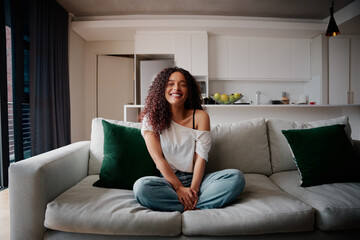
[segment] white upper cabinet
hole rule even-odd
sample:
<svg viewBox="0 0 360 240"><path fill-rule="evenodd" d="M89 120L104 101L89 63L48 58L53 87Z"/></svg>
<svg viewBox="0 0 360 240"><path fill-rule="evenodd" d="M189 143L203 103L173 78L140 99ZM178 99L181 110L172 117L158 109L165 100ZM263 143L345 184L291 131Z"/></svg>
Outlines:
<svg viewBox="0 0 360 240"><path fill-rule="evenodd" d="M250 67L249 58L249 43L248 39L234 38L229 38L227 42L227 45L230 50L229 53L226 48L226 54L228 52L227 57L225 56L223 57L228 59L224 62L228 62L228 76L237 76L241 78L245 78L245 77L249 76L250 72L249 71Z"/></svg>
<svg viewBox="0 0 360 240"><path fill-rule="evenodd" d="M227 61L228 53L227 55L228 41L225 39L217 39L211 38L209 41L209 76L215 78L224 78L228 77L228 73L227 68L228 64Z"/></svg>
<svg viewBox="0 0 360 240"><path fill-rule="evenodd" d="M174 54L175 65L183 68L189 71L191 74L199 76L208 76L208 37L206 32L177 32L137 32L135 36L135 54Z"/></svg>
<svg viewBox="0 0 360 240"><path fill-rule="evenodd" d="M311 56L310 55L311 50L310 47L310 41L306 39L293 39L291 40L290 51L291 56L290 60L291 66L291 78L296 79L310 79L311 75L310 60Z"/></svg>
<svg viewBox="0 0 360 240"><path fill-rule="evenodd" d="M208 76L208 37L206 32L201 32L197 33L193 32L191 33L174 33L174 44L175 62L176 66L181 67L189 71L192 75L201 76Z"/></svg>
<svg viewBox="0 0 360 240"><path fill-rule="evenodd" d="M175 65L189 71L194 77L199 84L203 96L208 96L209 87L208 80L208 36L206 31L168 31L166 32L140 31L135 34L135 54L146 54L149 58L152 54L158 58L160 54L169 55L174 55Z"/></svg>
<svg viewBox="0 0 360 240"><path fill-rule="evenodd" d="M268 75L272 78L279 79L284 79L289 77L290 76L291 68L291 63L290 59L291 55L291 51L290 46L291 44L289 39L275 39L277 40L272 39L271 41L270 39L270 75Z"/></svg>
<svg viewBox="0 0 360 240"><path fill-rule="evenodd" d="M135 53L138 54L173 54L174 52L174 37L173 35L168 33L169 32L139 32L135 34Z"/></svg>
<svg viewBox="0 0 360 240"><path fill-rule="evenodd" d="M310 79L310 40L306 39L262 38L242 38L230 37L228 38L211 38L209 41L209 68L210 79L227 80L294 80L305 81Z"/></svg>
<svg viewBox="0 0 360 240"><path fill-rule="evenodd" d="M267 39L249 39L249 50L250 54L249 54L250 76L248 77L255 78L268 78L270 75L270 41ZM231 49L229 49L229 52L231 52ZM236 76L231 76L234 77L238 77Z"/></svg>
<svg viewBox="0 0 360 240"><path fill-rule="evenodd" d="M191 72L193 75L204 76L208 76L208 37L207 33L203 32L205 33L192 33L191 36Z"/></svg>
<svg viewBox="0 0 360 240"><path fill-rule="evenodd" d="M174 35L174 43L175 65L179 67L183 68L191 72L192 65L191 52L191 35L186 33L177 33L175 34Z"/></svg>

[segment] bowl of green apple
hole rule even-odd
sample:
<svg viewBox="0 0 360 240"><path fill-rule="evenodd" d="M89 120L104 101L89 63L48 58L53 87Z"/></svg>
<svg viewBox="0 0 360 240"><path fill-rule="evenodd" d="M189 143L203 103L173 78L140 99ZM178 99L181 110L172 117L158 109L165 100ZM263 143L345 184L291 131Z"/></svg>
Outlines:
<svg viewBox="0 0 360 240"><path fill-rule="evenodd" d="M240 100L243 96L241 93L226 94L214 93L216 94L211 95L211 97L216 103L223 104L232 104Z"/></svg>

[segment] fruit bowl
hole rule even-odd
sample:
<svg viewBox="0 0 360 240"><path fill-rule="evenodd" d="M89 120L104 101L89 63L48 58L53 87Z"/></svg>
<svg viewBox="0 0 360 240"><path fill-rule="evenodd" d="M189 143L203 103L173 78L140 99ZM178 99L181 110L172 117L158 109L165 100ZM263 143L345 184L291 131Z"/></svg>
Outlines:
<svg viewBox="0 0 360 240"><path fill-rule="evenodd" d="M241 99L243 96L242 94L238 93L231 94L227 95L228 94L222 94L216 93L210 96L216 103L223 104L232 104L237 101Z"/></svg>

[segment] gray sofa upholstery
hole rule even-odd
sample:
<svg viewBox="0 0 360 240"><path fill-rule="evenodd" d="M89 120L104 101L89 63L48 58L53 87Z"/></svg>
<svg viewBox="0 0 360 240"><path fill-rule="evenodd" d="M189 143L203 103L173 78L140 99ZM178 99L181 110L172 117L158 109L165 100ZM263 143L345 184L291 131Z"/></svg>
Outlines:
<svg viewBox="0 0 360 240"><path fill-rule="evenodd" d="M300 187L299 176L285 138L280 134L282 129L314 127L335 124L348 124L347 116L334 119L307 123L292 122L275 119L253 119L237 123L212 125L212 146L206 171L210 172L227 168L237 168L244 172L247 183L243 192L230 206L220 209L180 212L157 212L142 207L135 199L132 190L98 188L91 185L97 180L101 165L103 139L101 118L93 119L91 141L78 142L31 158L11 165L9 177L11 239L182 239L274 239L283 238L302 239L306 238L329 239L350 239L360 236L360 183L343 183L327 184L306 188ZM113 123L139 128L141 123L127 123L109 120ZM354 140L354 146L360 156L360 142ZM351 128L347 126L346 130L350 136Z"/></svg>

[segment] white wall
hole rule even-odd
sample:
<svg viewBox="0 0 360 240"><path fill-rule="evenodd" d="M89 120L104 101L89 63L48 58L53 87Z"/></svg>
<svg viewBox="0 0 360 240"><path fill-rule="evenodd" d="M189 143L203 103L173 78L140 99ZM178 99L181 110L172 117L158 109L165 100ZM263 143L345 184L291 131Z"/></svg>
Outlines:
<svg viewBox="0 0 360 240"><path fill-rule="evenodd" d="M84 121L84 69L85 43L85 41L76 33L69 28L69 84L70 90L71 124L71 142L75 142L79 141L84 140L84 129L83 125Z"/></svg>
<svg viewBox="0 0 360 240"><path fill-rule="evenodd" d="M96 117L96 95L97 73L97 54L134 54L134 45L133 41L100 41L88 42L73 31L70 24L69 31L69 69L70 93L71 115L71 141L73 142L85 140L90 140L91 128L91 122L94 117Z"/></svg>

